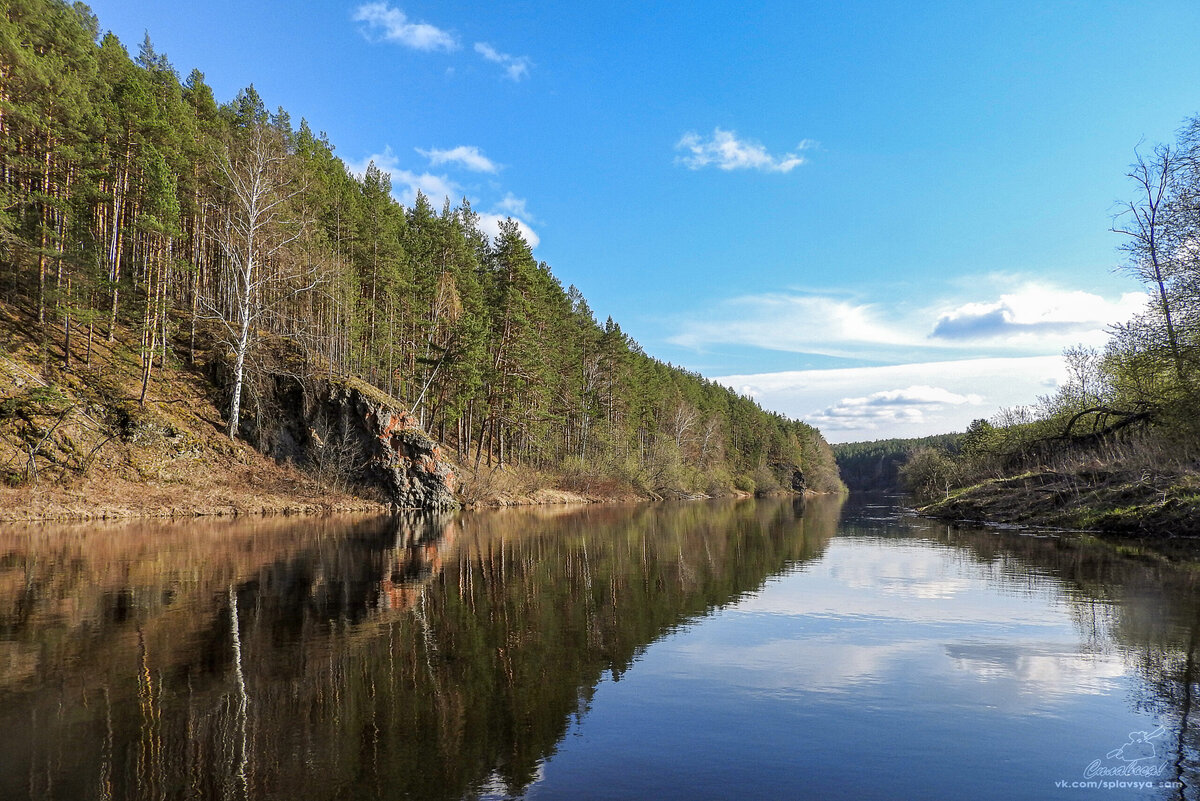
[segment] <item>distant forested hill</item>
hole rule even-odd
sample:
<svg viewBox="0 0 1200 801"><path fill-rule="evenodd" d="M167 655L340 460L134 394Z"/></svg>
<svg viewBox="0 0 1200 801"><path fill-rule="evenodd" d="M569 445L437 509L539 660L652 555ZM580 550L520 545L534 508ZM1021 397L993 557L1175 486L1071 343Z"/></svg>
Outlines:
<svg viewBox="0 0 1200 801"><path fill-rule="evenodd" d="M924 449L933 449L957 454L962 434L952 433L911 439L889 439L866 442L846 443L832 446L842 479L852 491L875 491L900 492L905 490L900 477L900 470L914 453Z"/></svg>
<svg viewBox="0 0 1200 801"><path fill-rule="evenodd" d="M198 69L182 78L146 37L134 58L84 5L51 0L7 0L0 21L0 297L27 320L41 345L43 374L87 376L103 369L91 345L99 338L118 347L107 351L138 362L140 401L147 402L164 363L188 365L219 379L229 436L254 439L266 386L280 373L357 377L399 400L466 467L509 465L617 476L642 489L720 492L790 487L795 468L802 469L812 490L840 488L831 452L816 428L761 409L755 402L715 383L650 357L611 319L598 323L583 296L535 258L513 219L489 239L467 200L437 207L421 194L409 208L393 199L389 176L372 164L361 177L350 173L327 138L281 108L272 111L251 85L227 102L219 102ZM301 353L299 367L280 353Z"/></svg>

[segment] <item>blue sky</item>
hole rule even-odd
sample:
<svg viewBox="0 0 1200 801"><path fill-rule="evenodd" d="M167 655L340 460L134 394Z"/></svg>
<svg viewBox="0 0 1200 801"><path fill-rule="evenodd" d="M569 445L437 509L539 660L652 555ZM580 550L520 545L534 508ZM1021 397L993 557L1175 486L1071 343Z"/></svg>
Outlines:
<svg viewBox="0 0 1200 801"><path fill-rule="evenodd" d="M1200 111L1200 4L1193 2L925 2L588 4L417 2L190 2L100 0L90 5L134 53L145 31L183 75L198 66L223 101L252 81L266 100L328 133L337 153L355 170L372 158L392 172L397 196L407 200L418 186L434 196L468 197L487 216L516 216L561 281L579 286L601 320L610 315L651 354L753 393L764 406L815 423L832 442L950 431L1007 406L1031 403L1062 379L1060 350L1076 343L1102 344L1105 326L1129 316L1141 302L1139 285L1112 270L1120 261L1109 229L1116 201L1132 194L1124 174L1139 142L1170 141L1183 119Z"/></svg>

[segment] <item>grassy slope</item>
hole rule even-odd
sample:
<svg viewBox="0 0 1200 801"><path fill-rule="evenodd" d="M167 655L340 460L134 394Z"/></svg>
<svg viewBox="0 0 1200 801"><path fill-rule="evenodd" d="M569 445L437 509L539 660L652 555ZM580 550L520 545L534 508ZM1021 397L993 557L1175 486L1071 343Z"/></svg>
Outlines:
<svg viewBox="0 0 1200 801"><path fill-rule="evenodd" d="M224 434L224 414L213 387L198 369L188 368L186 342L175 341L166 369L155 369L145 407L139 405L140 369L136 351L120 343L137 341L137 335L119 327L113 345L100 332L93 338L90 365L83 364L87 346L86 330L73 332L71 368L63 369L63 337L61 329L47 329L45 346L38 343L36 321L24 309L0 300L0 521L283 513L380 512L387 509L376 501L325 488L301 470L277 463L243 442L231 442ZM482 506L643 500L647 497L622 480L546 473L518 467L500 471L483 467L476 476L458 468L464 502ZM28 470L29 447L37 448L35 481Z"/></svg>
<svg viewBox="0 0 1200 801"><path fill-rule="evenodd" d="M62 369L62 331L53 331L45 348L35 340L36 321L12 305L0 304L0 520L281 512L380 511L380 504L322 488L302 472L275 463L245 444L232 442L222 434L223 416L215 404L212 386L198 372L185 368L175 353L165 370L156 370L145 407L138 404L140 377L137 355L118 343L137 340L127 331L118 331L117 344L111 345L101 335L93 338L91 364L85 367L86 332L75 332L72 343L72 366ZM28 472L29 454L57 423L36 454L37 481Z"/></svg>
<svg viewBox="0 0 1200 801"><path fill-rule="evenodd" d="M1193 470L1162 470L1150 468L1134 468L1127 464L1092 464L1057 470L1042 470L985 482L951 492L948 497L923 508L922 512L938 518L969 521L983 521L1086 530L1115 534L1157 538L1200 537L1200 474Z"/></svg>

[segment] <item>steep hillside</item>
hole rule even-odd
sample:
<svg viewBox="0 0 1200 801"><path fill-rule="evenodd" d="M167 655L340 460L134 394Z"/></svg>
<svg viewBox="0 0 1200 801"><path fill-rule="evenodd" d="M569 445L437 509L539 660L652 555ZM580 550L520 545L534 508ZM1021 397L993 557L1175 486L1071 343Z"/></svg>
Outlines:
<svg viewBox="0 0 1200 801"><path fill-rule="evenodd" d="M751 398L646 354L611 318L600 323L577 288L563 286L511 218L489 234L468 201L437 203L419 193L408 207L396 199L389 174L372 163L359 174L334 155L334 144L280 107L274 111L251 85L221 103L196 69L184 79L148 37L133 58L82 2L23 0L0 11L0 288L16 338L10 348L11 415L8 483L44 486L69 474L100 470L101 457L125 462L142 481L185 477L194 447L169 432L195 432L202 464L238 458L240 447L209 440L220 429L289 463L304 464L334 488L354 484L356 448L376 445L363 431L325 430L321 384L346 383L394 408L407 429L423 429L472 478L466 496L520 498L546 485L645 497L842 488L828 447L816 428L761 409ZM162 434L157 464L118 451ZM329 481L328 461L352 480Z"/></svg>
<svg viewBox="0 0 1200 801"><path fill-rule="evenodd" d="M8 304L0 303L0 502L0 520L63 517L229 514L264 512L381 511L381 501L349 494L344 489L266 457L252 447L227 438L213 385L172 358L151 385L144 405L139 403L140 383L138 364L120 344L110 345L102 336L75 340L73 367L63 370L61 344L40 344L31 334L37 322Z"/></svg>

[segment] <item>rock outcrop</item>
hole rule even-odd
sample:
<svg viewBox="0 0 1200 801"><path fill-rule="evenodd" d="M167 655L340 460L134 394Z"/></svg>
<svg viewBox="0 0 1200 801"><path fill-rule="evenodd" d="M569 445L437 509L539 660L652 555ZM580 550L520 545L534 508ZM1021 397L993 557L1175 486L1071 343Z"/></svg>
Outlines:
<svg viewBox="0 0 1200 801"><path fill-rule="evenodd" d="M276 379L270 413L262 417L271 421L253 433L259 448L276 459L294 462L328 484L360 488L381 495L380 499L398 509L442 510L458 507L456 478L451 465L443 456L439 444L422 431L416 419L385 394L355 380L313 380L301 384L294 379L283 377Z"/></svg>
<svg viewBox="0 0 1200 801"><path fill-rule="evenodd" d="M421 430L416 419L406 411L396 408L387 397L353 382L326 383L323 404L327 415L341 419L343 438L362 440L361 470L381 488L393 507L408 509L447 509L459 506L455 497L456 479L450 464L443 458L439 444Z"/></svg>
<svg viewBox="0 0 1200 801"><path fill-rule="evenodd" d="M806 477L799 466L790 462L773 462L770 466L771 472L778 482L780 490L803 494L809 489Z"/></svg>
<svg viewBox="0 0 1200 801"><path fill-rule="evenodd" d="M369 465L387 490L391 502L400 508L423 509L447 509L459 506L455 496L456 478L448 462L443 459L438 443L423 432L410 414L374 404L361 393L353 400L356 390L351 389L351 398L377 444Z"/></svg>
<svg viewBox="0 0 1200 801"><path fill-rule="evenodd" d="M794 467L791 472L791 490L798 493L804 493L808 488L806 479L802 471L798 468Z"/></svg>

